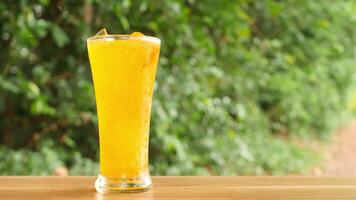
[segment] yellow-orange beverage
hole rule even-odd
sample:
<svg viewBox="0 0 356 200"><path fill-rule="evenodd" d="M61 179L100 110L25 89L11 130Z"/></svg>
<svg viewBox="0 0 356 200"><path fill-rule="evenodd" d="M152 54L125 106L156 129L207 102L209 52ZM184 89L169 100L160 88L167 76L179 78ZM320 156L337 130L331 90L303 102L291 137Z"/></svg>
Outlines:
<svg viewBox="0 0 356 200"><path fill-rule="evenodd" d="M138 191L148 189L151 185L148 166L148 143L150 118L153 89L160 47L160 40L156 38L145 36L139 33L134 33L130 35L109 35L105 34L88 38L88 46L89 56L92 72L95 91L99 128L100 154L100 174L95 186L98 192L115 191Z"/></svg>

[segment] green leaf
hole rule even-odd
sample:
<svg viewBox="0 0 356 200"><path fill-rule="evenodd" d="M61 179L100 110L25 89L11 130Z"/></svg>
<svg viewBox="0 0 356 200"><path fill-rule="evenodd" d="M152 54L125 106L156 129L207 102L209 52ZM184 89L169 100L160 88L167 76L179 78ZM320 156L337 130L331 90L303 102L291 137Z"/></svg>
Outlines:
<svg viewBox="0 0 356 200"><path fill-rule="evenodd" d="M14 93L18 93L19 91L19 87L15 84L10 81L9 81L5 79L1 76L0 77L0 88L5 89L3 90L8 91Z"/></svg>
<svg viewBox="0 0 356 200"><path fill-rule="evenodd" d="M41 19L37 21L36 26L36 31L39 37L41 37L41 38L45 36L46 35L48 30L49 24L48 22L42 19Z"/></svg>
<svg viewBox="0 0 356 200"><path fill-rule="evenodd" d="M27 93L30 98L34 98L40 95L40 90L39 88L34 82L30 81L27 84Z"/></svg>
<svg viewBox="0 0 356 200"><path fill-rule="evenodd" d="M31 113L35 115L43 114L46 115L52 116L56 114L56 110L52 107L48 105L46 98L42 96L40 96L32 102L31 107Z"/></svg>
<svg viewBox="0 0 356 200"><path fill-rule="evenodd" d="M269 1L268 6L269 11L272 17L273 16L278 16L283 10L283 6L279 3L271 1Z"/></svg>
<svg viewBox="0 0 356 200"><path fill-rule="evenodd" d="M53 25L51 30L52 36L52 37L57 45L58 47L62 47L69 43L69 38L65 32L57 25Z"/></svg>
<svg viewBox="0 0 356 200"><path fill-rule="evenodd" d="M119 18L121 25L122 23L122 27L123 27L125 31L128 31L130 27L130 25L128 19L124 16L120 16L120 18Z"/></svg>
<svg viewBox="0 0 356 200"><path fill-rule="evenodd" d="M48 6L50 2L50 0L40 0L40 3L45 6Z"/></svg>

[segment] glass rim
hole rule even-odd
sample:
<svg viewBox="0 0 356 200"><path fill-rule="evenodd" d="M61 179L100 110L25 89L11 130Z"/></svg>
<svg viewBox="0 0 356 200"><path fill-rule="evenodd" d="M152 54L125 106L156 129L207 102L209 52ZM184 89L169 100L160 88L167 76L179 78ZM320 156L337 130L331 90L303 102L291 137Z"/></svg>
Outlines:
<svg viewBox="0 0 356 200"><path fill-rule="evenodd" d="M104 35L94 36L87 38L87 41L98 40L110 41L119 40L142 40L156 43L160 44L161 40L158 38L150 36L143 35L141 36L133 36L126 34L128 35L122 34L112 34L108 35Z"/></svg>

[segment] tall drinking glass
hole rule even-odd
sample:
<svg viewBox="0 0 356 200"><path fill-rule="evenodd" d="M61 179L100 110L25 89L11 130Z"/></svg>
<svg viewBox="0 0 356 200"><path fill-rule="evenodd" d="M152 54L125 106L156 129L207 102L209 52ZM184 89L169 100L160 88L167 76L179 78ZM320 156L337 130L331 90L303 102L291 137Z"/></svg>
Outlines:
<svg viewBox="0 0 356 200"><path fill-rule="evenodd" d="M153 89L160 48L160 40L157 38L146 36L140 33L134 33L130 35L108 35L104 29L101 34L88 38L87 43L94 85L96 100L98 119L100 147L100 173L95 183L96 190L101 193L112 191L125 192L134 192L148 190L151 186L151 180L148 167L148 147L150 118Z"/></svg>

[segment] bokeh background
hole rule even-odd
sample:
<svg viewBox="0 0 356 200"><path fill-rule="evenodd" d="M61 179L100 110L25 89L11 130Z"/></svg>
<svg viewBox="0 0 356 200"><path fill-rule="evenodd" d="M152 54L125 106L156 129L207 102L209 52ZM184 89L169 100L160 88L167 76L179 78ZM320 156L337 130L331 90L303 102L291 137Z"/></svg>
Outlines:
<svg viewBox="0 0 356 200"><path fill-rule="evenodd" d="M352 120L352 112L356 111L355 67L356 59L356 0L237 0L203 0L80 0L76 1L64 0L1 0L0 5L0 175L44 175L49 174L68 175L96 175L98 171L98 140L95 101L85 40L104 27L113 33L128 33L138 31L161 38L162 45L153 106L150 145L150 168L153 175L268 175L311 174L313 170L322 171L326 160L324 150L333 144L337 128ZM356 136L351 133L347 141L356 143Z"/></svg>

